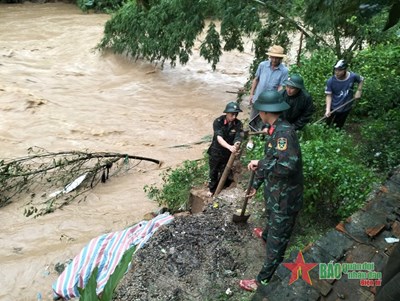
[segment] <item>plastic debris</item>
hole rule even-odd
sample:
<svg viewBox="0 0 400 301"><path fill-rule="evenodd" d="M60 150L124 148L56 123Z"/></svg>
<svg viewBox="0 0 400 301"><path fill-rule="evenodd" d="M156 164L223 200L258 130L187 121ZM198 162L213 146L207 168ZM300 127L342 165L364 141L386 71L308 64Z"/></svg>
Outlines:
<svg viewBox="0 0 400 301"><path fill-rule="evenodd" d="M86 177L87 174L85 173L76 179L72 182L65 186L63 190L56 191L50 194L50 198L58 196L59 194L63 194L68 193L72 191L78 187L83 181Z"/></svg>
<svg viewBox="0 0 400 301"><path fill-rule="evenodd" d="M249 141L246 146L246 149L250 151L254 148L254 145L252 141Z"/></svg>
<svg viewBox="0 0 400 301"><path fill-rule="evenodd" d="M385 238L386 242L389 243L395 243L400 241L400 239L392 237L387 237L389 238Z"/></svg>

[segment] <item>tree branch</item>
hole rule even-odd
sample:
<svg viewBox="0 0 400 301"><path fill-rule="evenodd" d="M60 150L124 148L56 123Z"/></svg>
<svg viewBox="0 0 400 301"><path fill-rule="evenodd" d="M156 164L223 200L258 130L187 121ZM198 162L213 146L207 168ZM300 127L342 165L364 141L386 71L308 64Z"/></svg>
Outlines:
<svg viewBox="0 0 400 301"><path fill-rule="evenodd" d="M311 38L310 34L307 31L304 27L304 26L300 24L290 17L273 6L264 2L260 0L252 0L255 2L259 4L263 5L275 13L284 18L296 28L303 33L306 37ZM328 42L327 42L321 37L316 34L312 31L311 30L312 35L319 40L329 47L330 46Z"/></svg>
<svg viewBox="0 0 400 301"><path fill-rule="evenodd" d="M112 167L119 166L119 161L121 162L120 166L128 166L127 170L131 169L142 161L147 161L161 165L162 161L155 159L146 157L117 153L99 152L93 153L77 151L50 153L40 148L32 149L28 149L31 154L25 157L8 160L0 160L0 207L7 205L14 198L18 196L28 198L27 206L31 206L23 212L27 216L34 214L34 216L42 215L51 212L55 209L65 205L95 186L100 182L106 182L109 176L109 172ZM37 195L37 192L43 192L51 189L58 190L48 197L45 194ZM138 163L132 167L129 162L137 159ZM39 197L39 204L47 206L40 208L35 203ZM84 188L72 195L69 193L80 188ZM81 177L81 181L76 181ZM59 198L62 199L60 204ZM59 190L60 186L63 190Z"/></svg>

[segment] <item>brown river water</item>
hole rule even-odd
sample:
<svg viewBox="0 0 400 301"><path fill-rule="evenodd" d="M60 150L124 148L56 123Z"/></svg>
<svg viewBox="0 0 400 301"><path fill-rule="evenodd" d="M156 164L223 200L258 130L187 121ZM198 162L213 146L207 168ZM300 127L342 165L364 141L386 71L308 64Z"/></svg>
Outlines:
<svg viewBox="0 0 400 301"><path fill-rule="evenodd" d="M208 144L195 144L190 148L175 148L170 146L199 142L203 137L212 134L212 120L222 113L226 103L234 99L235 95L226 91L236 91L245 84L252 58L251 45L247 45L248 51L244 53L231 52L223 55L215 73L196 51L188 65L171 68L167 64L163 70L151 64L139 61L135 62L113 54L102 55L92 50L101 39L104 25L110 16L103 14L85 14L72 4L59 3L47 4L26 4L0 4L0 159L7 159L25 156L29 147L38 146L52 152L78 150L125 153L162 160L164 164L160 169L152 163L145 164L143 171L121 175L95 187L85 201L73 203L55 212L35 219L24 217L23 211L26 200L15 198L11 204L0 209L0 300L36 300L39 292L44 300L51 300L51 284L58 278L53 266L74 257L89 240L104 233L123 229L142 220L145 213L157 210L157 204L147 198L143 190L145 184L160 183L160 174L163 168L175 166L184 160L200 158Z"/></svg>

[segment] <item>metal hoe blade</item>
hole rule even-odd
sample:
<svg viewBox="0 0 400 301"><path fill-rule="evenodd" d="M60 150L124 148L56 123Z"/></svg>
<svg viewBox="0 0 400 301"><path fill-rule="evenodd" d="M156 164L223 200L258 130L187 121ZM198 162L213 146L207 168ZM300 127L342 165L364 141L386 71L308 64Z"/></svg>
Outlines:
<svg viewBox="0 0 400 301"><path fill-rule="evenodd" d="M248 195L250 192L254 178L256 172L252 171L248 186L246 192L246 196L245 196L243 205L242 210L240 215L238 215L234 214L232 220L236 223L246 223L250 216L251 215L245 215L246 210L249 197L248 196Z"/></svg>

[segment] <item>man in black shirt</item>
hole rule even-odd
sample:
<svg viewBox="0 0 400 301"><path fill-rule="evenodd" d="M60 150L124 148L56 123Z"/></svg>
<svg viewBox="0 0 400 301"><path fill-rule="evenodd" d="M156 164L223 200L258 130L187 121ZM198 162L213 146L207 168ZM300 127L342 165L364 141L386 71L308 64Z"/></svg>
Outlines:
<svg viewBox="0 0 400 301"><path fill-rule="evenodd" d="M311 95L307 92L304 86L304 82L301 76L297 74L292 74L283 84L287 87L280 92L284 99L284 101L290 105L290 108L286 111L284 111L282 117L294 126L295 130L301 130L305 125L311 121L312 115L315 111L315 109Z"/></svg>
<svg viewBox="0 0 400 301"><path fill-rule="evenodd" d="M289 104L290 108L282 113L282 118L287 121L294 126L295 130L299 130L303 129L306 124L310 122L315 109L311 95L307 92L304 86L304 82L301 76L297 74L292 74L283 84L286 88L278 92L283 96L284 101ZM259 115L250 121L250 128L255 131L259 131L263 128L263 123Z"/></svg>
<svg viewBox="0 0 400 301"><path fill-rule="evenodd" d="M226 107L224 111L225 115L222 115L214 120L213 125L214 136L211 145L208 150L209 158L209 185L208 183L209 191L209 196L213 195L218 185L219 180L225 168L231 154L237 151L235 143L241 141L241 134L243 127L242 122L237 117L239 112L242 112L237 102L231 102L226 105Z"/></svg>

